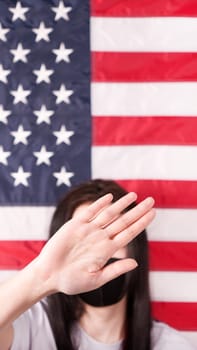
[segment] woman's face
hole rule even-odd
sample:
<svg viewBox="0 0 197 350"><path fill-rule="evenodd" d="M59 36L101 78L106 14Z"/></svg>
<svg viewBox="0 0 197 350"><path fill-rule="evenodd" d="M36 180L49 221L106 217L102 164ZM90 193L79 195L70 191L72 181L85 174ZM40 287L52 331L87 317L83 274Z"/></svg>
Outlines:
<svg viewBox="0 0 197 350"><path fill-rule="evenodd" d="M80 215L84 213L82 212L91 204L89 203L86 203L82 204L76 208L73 214L73 218L74 217L80 214ZM128 248L124 247L122 248L117 251L116 252L113 256L114 257L122 259L120 258L126 258L127 256L127 249Z"/></svg>

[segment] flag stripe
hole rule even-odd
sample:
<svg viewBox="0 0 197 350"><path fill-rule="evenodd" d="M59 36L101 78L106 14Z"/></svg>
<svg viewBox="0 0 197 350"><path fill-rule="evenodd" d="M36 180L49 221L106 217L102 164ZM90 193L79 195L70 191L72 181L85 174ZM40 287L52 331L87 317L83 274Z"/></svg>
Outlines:
<svg viewBox="0 0 197 350"><path fill-rule="evenodd" d="M197 271L197 259L192 258L197 255L197 242L153 242L149 242L150 262L150 269L153 271L166 271L164 270L171 271Z"/></svg>
<svg viewBox="0 0 197 350"><path fill-rule="evenodd" d="M197 261L192 257L197 255L197 243L191 242L153 242L149 242L150 254L150 269L153 271L166 271L164 270L173 271L197 271ZM28 240L24 241L0 241L0 249L1 253L0 258L0 270L7 269L15 270L23 268L25 266L37 256L44 245L46 241L33 241Z"/></svg>
<svg viewBox="0 0 197 350"><path fill-rule="evenodd" d="M1 207L0 214L0 224L1 222L0 239L3 240L46 240L48 237L50 221L55 210L55 206L48 206L44 207L39 206L37 207L31 206L27 206L21 207L19 206L9 207Z"/></svg>
<svg viewBox="0 0 197 350"><path fill-rule="evenodd" d="M177 328L175 329L184 330L188 330L193 331L197 329L197 303L193 303L165 302L152 302L152 309L154 317L159 320L167 323L171 326Z"/></svg>
<svg viewBox="0 0 197 350"><path fill-rule="evenodd" d="M197 189L197 181L188 181L152 180L140 180L130 179L128 180L115 180L129 192L133 191L137 193L139 201L150 195L154 197L156 204L157 208L188 208L197 209L197 195L196 197ZM187 215L184 219L188 221ZM185 239L187 240L188 235Z"/></svg>
<svg viewBox="0 0 197 350"><path fill-rule="evenodd" d="M197 213L197 210L183 209L181 210L173 208L171 209L156 209L156 216L153 222L149 225L148 230L148 236L150 241L162 241L169 242L167 241L175 242L173 241L180 242L196 242Z"/></svg>
<svg viewBox="0 0 197 350"><path fill-rule="evenodd" d="M120 0L122 1L116 0L92 0L91 2L92 6L91 11L93 16L114 17L128 17L137 16L135 17L152 16L197 16L197 7L196 0L189 0L185 1L181 0L151 0L153 1L145 0Z"/></svg>
<svg viewBox="0 0 197 350"><path fill-rule="evenodd" d="M93 100L92 101L92 115L95 116L169 116L197 116L197 104L196 100L197 92L197 83L195 82L178 83L174 82L175 83L96 83L92 83L91 86ZM103 102L107 100L107 104Z"/></svg>
<svg viewBox="0 0 197 350"><path fill-rule="evenodd" d="M45 243L45 241L32 241L28 240L24 241L17 241L11 240L13 241L0 241L0 249L1 253L0 258L0 269L3 270L17 270L22 268L25 266L35 258L40 252Z"/></svg>
<svg viewBox="0 0 197 350"><path fill-rule="evenodd" d="M174 81L197 81L197 54L192 52L187 53L155 52L92 52L92 80L96 82L154 82L161 81L165 82Z"/></svg>
<svg viewBox="0 0 197 350"><path fill-rule="evenodd" d="M93 117L93 145L106 145L110 146L117 145L134 145L139 144L143 145L147 144L174 145L197 145L197 118L193 117L159 117L161 116L153 117L139 117L131 116L133 117L111 116L99 116L97 117Z"/></svg>
<svg viewBox="0 0 197 350"><path fill-rule="evenodd" d="M174 180L196 180L197 176L197 168L194 164L194 162L197 158L197 147L183 146L143 146L140 145L136 146L113 146L109 147L105 146L99 146L93 147L92 158L92 169L93 177L109 178L116 179L146 179L153 180L151 179Z"/></svg>
<svg viewBox="0 0 197 350"><path fill-rule="evenodd" d="M185 302L197 302L197 272L174 272L164 271L166 272L150 271L151 296L152 300L156 301Z"/></svg>
<svg viewBox="0 0 197 350"><path fill-rule="evenodd" d="M197 303L197 272L161 272L152 271L148 274L150 275L151 297L151 300L158 302L192 302ZM14 274L17 271L12 269L5 270L5 269L1 271L0 279L2 280L8 278Z"/></svg>
<svg viewBox="0 0 197 350"><path fill-rule="evenodd" d="M155 220L148 226L148 235L150 241L175 241L179 242L183 241L194 242L196 241L197 213L197 211L193 209L161 209L157 208L157 214ZM42 216L42 208L37 208L35 216L30 215L31 225L25 226L22 220L17 220L17 216L18 208L13 207L12 211L7 211L6 215L1 217L1 228L0 237L2 242L7 241L11 242L17 240L19 245L21 241L45 241L48 237L48 228L46 224L46 218L50 221L52 213L50 207L46 215ZM9 230L10 226L6 223L12 222L13 227L18 223L18 230ZM152 195L151 191L147 192L147 196ZM37 219L39 216L39 226ZM141 200L145 197L141 196ZM29 213L27 209L25 213ZM27 229L29 226L29 232Z"/></svg>
<svg viewBox="0 0 197 350"><path fill-rule="evenodd" d="M197 52L197 44L196 40L197 32L197 25L196 18L186 17L171 17L129 18L112 18L92 17L91 22L91 47L92 51L113 52L174 52Z"/></svg>

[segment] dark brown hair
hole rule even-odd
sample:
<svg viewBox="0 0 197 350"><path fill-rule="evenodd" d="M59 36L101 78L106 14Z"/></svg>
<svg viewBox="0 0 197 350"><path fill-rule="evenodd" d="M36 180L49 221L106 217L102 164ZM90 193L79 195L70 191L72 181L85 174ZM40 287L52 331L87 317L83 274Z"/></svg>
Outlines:
<svg viewBox="0 0 197 350"><path fill-rule="evenodd" d="M123 344L123 350L150 350L150 338L151 324L150 301L148 275L148 250L146 232L145 230L128 245L129 255L137 260L139 266L136 270L132 271L132 277L128 290L125 337ZM57 206L51 222L50 231L50 237L67 221L71 218L76 208L84 203L93 202L106 193L112 193L114 202L126 194L128 192L112 180L102 180L98 179L96 180L91 180L76 187L70 190ZM76 350L72 344L71 335L71 329L75 321L79 319L83 311L82 305L78 296L71 296L60 293L48 296L48 313L49 319L53 332L58 350ZM126 209L128 210L137 204L135 203Z"/></svg>

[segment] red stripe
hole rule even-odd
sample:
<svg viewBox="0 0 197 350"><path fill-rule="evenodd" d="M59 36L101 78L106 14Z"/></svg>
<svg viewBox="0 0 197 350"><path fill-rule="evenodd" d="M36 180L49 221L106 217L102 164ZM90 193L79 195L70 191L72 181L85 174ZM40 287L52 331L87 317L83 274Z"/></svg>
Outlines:
<svg viewBox="0 0 197 350"><path fill-rule="evenodd" d="M149 242L150 252L150 269L153 271L193 271L197 271L197 258L196 260L197 252L197 242L153 242Z"/></svg>
<svg viewBox="0 0 197 350"><path fill-rule="evenodd" d="M125 117L101 116L99 117L94 117L93 122L93 145L138 145L136 144L145 145L147 144L152 145L197 145L197 117L150 117Z"/></svg>
<svg viewBox="0 0 197 350"><path fill-rule="evenodd" d="M150 267L152 271L197 271L197 260L194 258L197 254L197 243L193 242L149 242L150 250ZM38 255L43 246L45 242L41 241L0 241L0 269L8 270L10 269L17 270L22 268L26 265Z"/></svg>
<svg viewBox="0 0 197 350"><path fill-rule="evenodd" d="M91 14L94 16L124 17L137 16L135 17L152 16L189 16L193 17L197 15L197 4L196 0L151 0L153 1L147 0L113 0L91 0Z"/></svg>
<svg viewBox="0 0 197 350"><path fill-rule="evenodd" d="M139 201L149 196L153 196L155 200L157 208L188 208L197 209L197 195L196 197L197 190L197 181L187 181L149 180L131 180L116 180L121 185L128 191L135 191L138 195Z"/></svg>
<svg viewBox="0 0 197 350"><path fill-rule="evenodd" d="M197 303L172 302L152 302L152 309L155 319L168 323L171 326L180 330L185 331L196 331L197 329Z"/></svg>
<svg viewBox="0 0 197 350"><path fill-rule="evenodd" d="M0 241L0 269L21 269L37 256L44 245L46 243L43 241Z"/></svg>
<svg viewBox="0 0 197 350"><path fill-rule="evenodd" d="M165 82L176 81L197 81L197 53L175 53L133 52L92 52L92 80L99 82L156 82L161 81Z"/></svg>

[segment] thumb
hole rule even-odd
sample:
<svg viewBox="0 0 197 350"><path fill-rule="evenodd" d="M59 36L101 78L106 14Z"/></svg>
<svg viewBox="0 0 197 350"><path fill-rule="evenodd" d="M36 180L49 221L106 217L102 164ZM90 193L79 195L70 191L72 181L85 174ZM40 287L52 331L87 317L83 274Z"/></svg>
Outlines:
<svg viewBox="0 0 197 350"><path fill-rule="evenodd" d="M130 271L134 269L138 266L137 262L133 259L126 258L128 259L122 259L110 264L105 266L102 270L99 280L100 283L98 284L102 285L110 281L111 280L116 278L125 273Z"/></svg>

